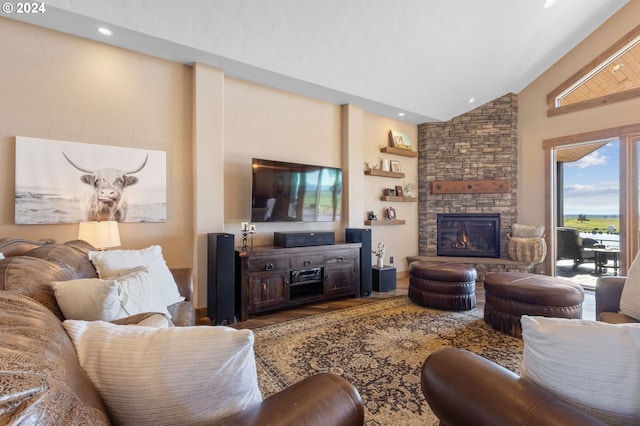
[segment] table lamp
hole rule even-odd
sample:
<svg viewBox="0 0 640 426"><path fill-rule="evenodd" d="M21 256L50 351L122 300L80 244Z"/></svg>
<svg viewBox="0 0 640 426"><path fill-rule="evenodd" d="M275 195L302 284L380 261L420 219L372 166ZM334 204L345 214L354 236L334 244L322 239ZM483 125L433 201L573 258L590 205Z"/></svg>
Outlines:
<svg viewBox="0 0 640 426"><path fill-rule="evenodd" d="M111 247L116 247L121 245L119 233L118 222L114 221L90 221L88 222L81 222L79 225L78 239L84 240L95 247L101 250Z"/></svg>

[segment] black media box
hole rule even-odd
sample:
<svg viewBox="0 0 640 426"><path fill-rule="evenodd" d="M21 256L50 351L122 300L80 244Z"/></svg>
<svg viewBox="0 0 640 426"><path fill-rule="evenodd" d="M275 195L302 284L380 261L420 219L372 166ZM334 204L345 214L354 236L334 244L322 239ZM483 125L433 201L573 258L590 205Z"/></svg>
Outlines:
<svg viewBox="0 0 640 426"><path fill-rule="evenodd" d="M335 232L310 232L306 231L304 232L274 232L274 245L278 247L290 248L293 247L317 246L324 245L331 245L335 244Z"/></svg>
<svg viewBox="0 0 640 426"><path fill-rule="evenodd" d="M396 289L396 268L389 266L379 267L375 265L372 268L372 273L373 277L372 284L373 290L379 292L386 292Z"/></svg>

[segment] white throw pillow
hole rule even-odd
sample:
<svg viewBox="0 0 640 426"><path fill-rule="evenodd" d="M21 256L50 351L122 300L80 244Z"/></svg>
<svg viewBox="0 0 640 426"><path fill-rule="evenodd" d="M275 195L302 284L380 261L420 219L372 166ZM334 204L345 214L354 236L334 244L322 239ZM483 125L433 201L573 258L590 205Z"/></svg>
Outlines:
<svg viewBox="0 0 640 426"><path fill-rule="evenodd" d="M109 279L90 278L55 282L51 282L57 302L66 319L72 319L92 321L97 320L111 321L140 313L151 312L158 312L171 317L161 296L151 281L150 273L144 268L136 268L128 272Z"/></svg>
<svg viewBox="0 0 640 426"><path fill-rule="evenodd" d="M640 321L640 259L639 261L640 253L639 251L627 274L627 276L620 299L620 311L626 315Z"/></svg>
<svg viewBox="0 0 640 426"><path fill-rule="evenodd" d="M527 316L522 316L521 321L524 344L521 374L540 386L549 390L560 398L611 425L636 424L640 418L640 334L640 324L611 324L593 321Z"/></svg>
<svg viewBox="0 0 640 426"><path fill-rule="evenodd" d="M166 328L174 326L172 322L168 319L167 315L155 314L143 319L137 323L138 326L142 326L160 328Z"/></svg>
<svg viewBox="0 0 640 426"><path fill-rule="evenodd" d="M253 349L254 335L250 330L237 330L227 327L191 327L153 328L134 326L121 326L99 321L95 322L73 321L67 320L63 324L75 347L80 364L98 390L105 404L113 424L130 425L212 424L263 400L257 382L257 375Z"/></svg>
<svg viewBox="0 0 640 426"><path fill-rule="evenodd" d="M95 267L100 278L111 278L135 267L144 266L150 271L153 283L157 286L165 302L165 306L169 306L173 304L185 300L180 294L176 283L162 255L162 250L160 246L155 245L144 249L138 250L122 250L90 251L88 254L89 259Z"/></svg>
<svg viewBox="0 0 640 426"><path fill-rule="evenodd" d="M172 327L175 326L171 320L170 320L168 315L157 313L148 313L142 313L116 320L110 321L110 323L117 325L132 325L163 328Z"/></svg>
<svg viewBox="0 0 640 426"><path fill-rule="evenodd" d="M518 224L512 224L512 237L521 238L542 238L544 235L545 228L543 225L537 226L526 225Z"/></svg>

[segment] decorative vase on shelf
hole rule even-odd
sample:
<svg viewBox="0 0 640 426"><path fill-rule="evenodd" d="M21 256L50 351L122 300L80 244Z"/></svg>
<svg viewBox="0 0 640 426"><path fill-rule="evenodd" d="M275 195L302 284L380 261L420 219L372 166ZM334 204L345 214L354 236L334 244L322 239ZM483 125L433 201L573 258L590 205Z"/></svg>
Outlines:
<svg viewBox="0 0 640 426"><path fill-rule="evenodd" d="M381 268L384 266L384 257L377 257L377 266Z"/></svg>

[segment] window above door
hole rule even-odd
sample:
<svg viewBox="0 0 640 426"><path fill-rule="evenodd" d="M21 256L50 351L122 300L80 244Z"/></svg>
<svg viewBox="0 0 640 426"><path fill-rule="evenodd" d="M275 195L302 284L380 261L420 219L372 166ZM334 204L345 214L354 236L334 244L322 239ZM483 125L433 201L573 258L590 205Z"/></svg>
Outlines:
<svg viewBox="0 0 640 426"><path fill-rule="evenodd" d="M547 95L548 111L548 116L552 116L584 109L640 96L640 25L633 30Z"/></svg>

